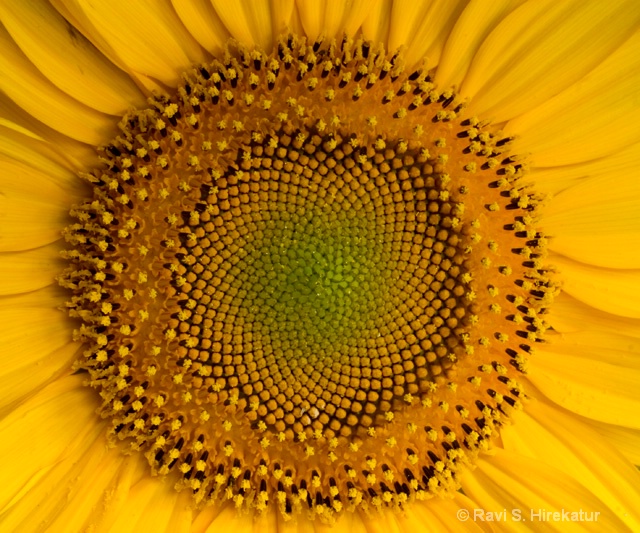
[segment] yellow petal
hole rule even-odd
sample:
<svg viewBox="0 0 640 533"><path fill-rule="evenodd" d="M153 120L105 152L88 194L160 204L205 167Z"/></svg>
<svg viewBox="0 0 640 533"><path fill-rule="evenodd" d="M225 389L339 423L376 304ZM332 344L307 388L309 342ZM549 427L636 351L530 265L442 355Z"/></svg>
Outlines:
<svg viewBox="0 0 640 533"><path fill-rule="evenodd" d="M302 3L297 3L297 10L305 35L307 35L310 41L313 41L319 38L323 33L324 4L318 2L304 2Z"/></svg>
<svg viewBox="0 0 640 533"><path fill-rule="evenodd" d="M362 521L364 522L367 533L402 533L403 531L399 520L395 513L386 513L382 512L377 516L373 517L369 517L365 515L362 515Z"/></svg>
<svg viewBox="0 0 640 533"><path fill-rule="evenodd" d="M64 490L64 495L66 499L64 507L51 522L51 530L90 531L99 518L104 512L107 502L112 503L122 484L126 484L126 477L128 472L127 463L141 458L135 457L127 457L118 449L105 446L105 436L103 431L98 434L92 446L79 461L77 457L74 466L64 479L55 484Z"/></svg>
<svg viewBox="0 0 640 533"><path fill-rule="evenodd" d="M449 2L429 2L422 0L401 0L393 2L379 1L370 6L371 11L362 24L362 30L364 37L375 42L382 42L389 51L395 51L401 47L405 49L405 62L410 68L420 63L426 58L429 67L433 67L438 64L446 39L466 5L465 1L453 0Z"/></svg>
<svg viewBox="0 0 640 533"><path fill-rule="evenodd" d="M16 251L32 249L51 243L59 239L61 230L68 222L69 207L80 199L68 189L57 184L47 176L27 166L0 156L0 251Z"/></svg>
<svg viewBox="0 0 640 533"><path fill-rule="evenodd" d="M193 497L191 494L184 492L176 497L174 501L173 511L168 521L167 521L165 529L166 533L180 532L189 533L191 528L191 524L193 515ZM175 490L172 486L171 490Z"/></svg>
<svg viewBox="0 0 640 533"><path fill-rule="evenodd" d="M80 375L71 375L55 381L22 404L0 421L0 451L3 457L11 457L11 461L5 461L0 472L0 514L10 502L15 503L21 495L28 497L28 492L54 465L68 458L77 460L77 451L87 444L85 439L95 438L96 432L101 431L102 424L95 413L98 403L98 395L83 386L82 381L87 378Z"/></svg>
<svg viewBox="0 0 640 533"><path fill-rule="evenodd" d="M585 180L553 197L545 206L544 215L541 225L547 235L551 237L549 247L553 251L580 262L603 267L622 269L640 268L640 181L636 175L631 173L625 174L609 173L605 175Z"/></svg>
<svg viewBox="0 0 640 533"><path fill-rule="evenodd" d="M331 533L336 530L341 531L351 531L363 533L369 533L364 530L362 521L358 513L348 513L352 516L338 516L333 526L323 523L319 520L312 520L303 514L294 518L293 520L285 519L277 509L267 512L266 524L261 524L262 528L258 527L249 528L246 530L255 533L261 533L264 531L276 531L280 533ZM275 527L271 526L275 517ZM212 529L209 533L215 533Z"/></svg>
<svg viewBox="0 0 640 533"><path fill-rule="evenodd" d="M549 258L549 263L557 268L561 275L562 289L570 295L584 303L606 312L625 317L640 318L640 270L616 270L597 267L577 262L554 253Z"/></svg>
<svg viewBox="0 0 640 533"><path fill-rule="evenodd" d="M638 141L640 137L640 106L638 102L638 87L640 83L640 32L638 32L615 51L600 65L578 82L559 94L511 121L504 128L505 133L517 136L512 148L519 153L531 152L533 164L538 167L565 165L588 161L613 154ZM617 28L617 24L612 24L610 28ZM605 25L600 28L609 32ZM635 3L634 10L640 14Z"/></svg>
<svg viewBox="0 0 640 533"><path fill-rule="evenodd" d="M34 393L51 380L63 374L71 372L71 365L79 348L78 344L71 341L73 325L60 308L64 300L64 293L56 286L49 286L26 294L0 297L0 337L2 341L0 348L0 388L3 392L0 398L0 414L5 413L9 406Z"/></svg>
<svg viewBox="0 0 640 533"><path fill-rule="evenodd" d="M205 533L215 519L223 510L223 505L214 505L212 506L208 506L198 512L194 517L191 529L191 533Z"/></svg>
<svg viewBox="0 0 640 533"><path fill-rule="evenodd" d="M603 2L599 0L578 0L558 2L550 0L525 3L507 16L488 37L473 60L461 89L461 95L472 98L473 112L496 121L503 122L526 112L575 83L592 70L622 44L637 27L640 13L634 0Z"/></svg>
<svg viewBox="0 0 640 533"><path fill-rule="evenodd" d="M35 158L38 162L48 158L70 170L75 172L95 166L97 159L94 147L70 138L47 126L35 118L12 101L5 97L0 96L0 123L2 130L0 137L0 153L19 160L23 161L24 151L31 151L32 146L42 154Z"/></svg>
<svg viewBox="0 0 640 533"><path fill-rule="evenodd" d="M432 2L424 3L413 0L394 1L389 38L389 49L393 51L402 46L406 47L405 60L409 67L419 64L426 58L428 68L432 68L439 64L440 58L446 41L455 24L467 3L466 1L454 0L443 2Z"/></svg>
<svg viewBox="0 0 640 533"><path fill-rule="evenodd" d="M325 12L324 30L327 37L333 37L340 38L341 34L345 33L352 36L356 34L361 27L364 20L371 8L371 2L364 0L351 0L347 2L338 0L330 0L327 4L327 8ZM298 0L298 5L300 5L300 0Z"/></svg>
<svg viewBox="0 0 640 533"><path fill-rule="evenodd" d="M212 6L210 0L172 0L172 4L182 22L194 38L199 42L201 46L211 54L216 55L221 53L224 49L225 44L231 35L226 27Z"/></svg>
<svg viewBox="0 0 640 533"><path fill-rule="evenodd" d="M253 525L251 521L247 520L245 516L240 516L237 510L231 502L225 505L214 505L204 510L196 520L192 528L192 532L215 533L222 531L231 531L235 533L253 533Z"/></svg>
<svg viewBox="0 0 640 533"><path fill-rule="evenodd" d="M329 527L323 530L316 527L316 531L322 531L322 533L331 533L335 533L335 530L349 531L351 533L368 533L365 523L361 514L357 512L347 512L338 518L334 527L329 526ZM299 527L302 533L304 530ZM279 527L281 525L276 522Z"/></svg>
<svg viewBox="0 0 640 533"><path fill-rule="evenodd" d="M120 510L126 505L131 488L144 479L149 478L149 465L145 458L140 454L127 455L117 448L110 450L112 454L108 459L112 461L122 459L121 465L112 481L103 494L101 505L95 507L88 521L86 530L95 533L118 533L112 526L120 516Z"/></svg>
<svg viewBox="0 0 640 533"><path fill-rule="evenodd" d="M379 0L370 4L370 11L368 15L364 20L362 26L362 34L366 39L376 43L383 43L388 49L389 32L393 6L393 0Z"/></svg>
<svg viewBox="0 0 640 533"><path fill-rule="evenodd" d="M295 0L269 0L270 8L271 33L275 45L275 41L279 35L286 32L290 23L293 14L295 10Z"/></svg>
<svg viewBox="0 0 640 533"><path fill-rule="evenodd" d="M3 516L3 526L13 531L90 531L89 527L94 522L114 493L125 456L117 450L106 448L103 426L96 424L93 431L79 440L73 454L61 460L43 476Z"/></svg>
<svg viewBox="0 0 640 533"><path fill-rule="evenodd" d="M178 493L173 486L173 481L167 478L152 477L149 475L130 488L126 498L118 510L117 518L111 527L112 531L120 533L135 533L143 531L162 533L185 533L190 530L191 522L190 494L186 492Z"/></svg>
<svg viewBox="0 0 640 533"><path fill-rule="evenodd" d="M486 513L493 513L494 521L499 521L499 531L507 531L540 530L567 531L568 526L584 527L597 526L595 530L606 531L625 531L625 525L595 494L578 483L575 479L545 462L496 448L494 456L479 459L473 472L467 472L461 481L464 493L477 503L478 507L471 511L471 520L478 522L492 517ZM581 523L579 514L575 515L576 523L570 525L571 515L563 522L562 511L579 513L582 509L584 515ZM554 453L555 447L550 446L546 453ZM556 519L551 515L540 513L559 513ZM592 523L588 524L584 518L590 518Z"/></svg>
<svg viewBox="0 0 640 533"><path fill-rule="evenodd" d="M335 531L348 531L352 533L403 533L407 531L421 531L421 527L428 523L436 531L435 526L440 525L443 531L451 528L452 523L458 526L456 531L490 531L480 524L470 523L457 523L456 512L462 508L472 508L475 504L463 494L456 493L450 498L435 499L425 502L413 502L402 514L393 512L367 515L363 513L347 513L337 518L337 522L332 526L324 524L318 520L311 521L304 515L297 516L294 520L285 520L277 510L269 509L257 520L252 523L243 516L239 516L232 505L207 507L195 517L191 533L214 533L221 530L254 533L261 533L265 531L278 531L282 533L305 533L309 532L328 533Z"/></svg>
<svg viewBox="0 0 640 533"><path fill-rule="evenodd" d="M459 17L446 42L435 76L435 81L441 89L447 89L451 87L459 87L464 79L475 55L482 44L487 37L505 16L522 4L524 0L482 0L469 3Z"/></svg>
<svg viewBox="0 0 640 533"><path fill-rule="evenodd" d="M285 31L291 17L294 7L293 0L277 0L255 2L251 0L245 0L230 2L223 0L211 0L218 15L233 37L243 43L250 45L258 45L264 49L270 51L274 44L279 34Z"/></svg>
<svg viewBox="0 0 640 533"><path fill-rule="evenodd" d="M616 447L625 457L635 465L640 465L640 430L613 425L591 420L587 420L592 426L600 434Z"/></svg>
<svg viewBox="0 0 640 533"><path fill-rule="evenodd" d="M359 28L372 7L371 3L364 0L351 0L347 2L340 0L329 0L323 3L319 2L310 2L303 0L297 0L296 5L305 33L312 41L323 35L326 39L341 38L344 33L353 36Z"/></svg>
<svg viewBox="0 0 640 533"><path fill-rule="evenodd" d="M547 318L553 329L562 333L567 333L585 331L600 331L640 338L640 320L617 316L600 310L585 304L563 292L555 298L552 306L550 306Z"/></svg>
<svg viewBox="0 0 640 533"><path fill-rule="evenodd" d="M46 79L15 44L5 29L0 26L0 47L3 51L0 55L0 89L25 111L55 130L74 139L97 146L115 131L112 117L86 106L59 89Z"/></svg>
<svg viewBox="0 0 640 533"><path fill-rule="evenodd" d="M550 335L548 343L544 344L542 351L577 357L586 360L626 367L630 370L634 368L640 369L640 338L624 335L619 332L611 332L588 330L584 331ZM640 387L636 394L640 399ZM538 351L534 352L537 356ZM536 356L531 358L535 360Z"/></svg>
<svg viewBox="0 0 640 533"><path fill-rule="evenodd" d="M0 417L4 416L19 404L49 383L71 373L71 369L80 352L80 344L72 342L68 343L58 348L53 345L40 352L30 350L26 351L18 362L16 357L7 358L8 363L12 369L0 372L0 385L3 391L0 401ZM41 324L37 335L43 330Z"/></svg>
<svg viewBox="0 0 640 533"><path fill-rule="evenodd" d="M23 132L4 125L0 125L0 154L30 166L49 175L59 183L64 183L80 190L85 186L74 171L72 162L68 159L49 143Z"/></svg>
<svg viewBox="0 0 640 533"><path fill-rule="evenodd" d="M66 157L66 154L60 153L60 148L44 140L28 130L23 130L7 121L4 125L0 125L0 157L4 160L12 160L31 167L44 174L54 183L79 195L87 195L91 189L78 176L74 167L77 163ZM5 175L4 179L11 179L11 175Z"/></svg>
<svg viewBox="0 0 640 533"><path fill-rule="evenodd" d="M640 340L630 337L599 332L580 332L551 337L551 342L543 349L537 349L528 362L528 379L546 396L561 406L585 417L612 424L633 428L640 429L640 357Z"/></svg>
<svg viewBox="0 0 640 533"><path fill-rule="evenodd" d="M434 4L423 0L414 1L404 0L393 1L390 13L389 32L387 46L390 51L394 51L402 46L406 46L411 42L411 38L415 32L418 25L429 11L434 8Z"/></svg>
<svg viewBox="0 0 640 533"><path fill-rule="evenodd" d="M147 2L120 0L115 0L108 2L88 2L84 0L59 0L52 4L66 16L70 17L76 27L102 52L117 65L126 70L153 77L169 86L175 86L182 71L186 70L191 64L204 61L205 57L203 50L176 16L170 3L166 2Z"/></svg>
<svg viewBox="0 0 640 533"><path fill-rule="evenodd" d="M240 42L250 45L257 45L269 49L273 43L273 37L271 33L271 18L269 6L266 2L226 2L223 0L210 0L217 14L233 37Z"/></svg>
<svg viewBox="0 0 640 533"><path fill-rule="evenodd" d="M43 74L55 85L69 95L86 105L102 112L115 115L121 115L131 106L141 107L145 102L143 95L128 76L114 65L69 24L64 19L51 5L42 0L31 2L0 3L0 16L5 27L25 54L39 70Z"/></svg>
<svg viewBox="0 0 640 533"><path fill-rule="evenodd" d="M556 194L589 178L604 176L616 177L625 176L633 176L640 167L640 141L624 149L615 152L611 155L587 162L564 166L548 167L535 167L531 168L529 176L535 183L536 190L545 194Z"/></svg>
<svg viewBox="0 0 640 533"><path fill-rule="evenodd" d="M410 531L421 531L427 523L431 531L436 531L476 532L491 531L490 527L482 522L476 522L472 520L460 520L463 515L457 513L478 507L476 503L463 494L455 493L453 498L435 498L426 502L416 502L407 507L405 515L398 519L401 532Z"/></svg>
<svg viewBox="0 0 640 533"><path fill-rule="evenodd" d="M552 406L542 401L532 401L527 404L525 412L517 414L512 425L504 429L501 433L505 449L527 457L543 462L577 480L582 486L591 491L632 530L636 531L640 529L640 509L637 504L640 484L640 472L587 424L582 423L575 417L563 410Z"/></svg>
<svg viewBox="0 0 640 533"><path fill-rule="evenodd" d="M290 20L289 25L288 32L289 30L292 34L301 35L305 35L305 33L300 17L299 11L294 7Z"/></svg>

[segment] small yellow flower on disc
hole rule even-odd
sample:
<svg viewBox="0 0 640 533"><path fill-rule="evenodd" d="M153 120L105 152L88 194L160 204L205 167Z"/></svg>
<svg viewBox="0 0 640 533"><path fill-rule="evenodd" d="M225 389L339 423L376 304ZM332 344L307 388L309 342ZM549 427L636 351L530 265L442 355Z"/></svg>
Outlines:
<svg viewBox="0 0 640 533"><path fill-rule="evenodd" d="M66 229L68 268L60 282L72 292L68 305L72 316L84 321L77 334L87 346L76 367L88 371L91 384L103 398L102 415L111 419L111 439L144 452L154 473L172 476L178 489L193 492L196 503L233 499L236 506L259 513L274 505L286 516L308 511L330 522L337 512L397 506L458 488L458 472L485 449L523 395L517 381L533 343L541 339L545 323L539 318L555 289L541 265L544 240L534 227L536 195L520 182L526 168L508 153L509 140L465 113L454 93L438 93L427 70L404 71L402 57L361 41L307 43L295 37L284 37L271 55L230 44L224 59L191 70L173 96L156 96L148 109L124 116L120 135L102 149L103 165L84 175L93 187L93 197L71 211L78 221Z"/></svg>

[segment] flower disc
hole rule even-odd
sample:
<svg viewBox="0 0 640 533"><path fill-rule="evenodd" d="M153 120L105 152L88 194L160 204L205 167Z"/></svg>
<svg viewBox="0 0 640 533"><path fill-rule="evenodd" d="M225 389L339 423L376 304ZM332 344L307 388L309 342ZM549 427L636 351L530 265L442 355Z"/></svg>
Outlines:
<svg viewBox="0 0 640 533"><path fill-rule="evenodd" d="M304 510L327 519L341 510L402 505L409 500L456 490L459 470L485 448L523 393L515 378L526 367L525 355L546 327L539 317L554 288L540 262L546 242L534 228L536 198L521 182L524 166L507 153L509 141L474 117L463 117L463 106L452 93L438 93L426 69L403 72L402 57L365 42L311 43L287 36L272 54L231 46L222 60L191 70L173 96L154 96L149 109L129 114L120 124L122 134L102 150L104 165L84 176L93 186L93 198L72 211L78 222L66 229L71 266L60 281L74 293L68 304L71 315L84 321L75 334L88 345L78 364L103 399L102 416L111 419L111 440L146 455L154 473L175 475L178 489L192 490L197 502L231 498L237 506L259 512L274 504L287 516Z"/></svg>

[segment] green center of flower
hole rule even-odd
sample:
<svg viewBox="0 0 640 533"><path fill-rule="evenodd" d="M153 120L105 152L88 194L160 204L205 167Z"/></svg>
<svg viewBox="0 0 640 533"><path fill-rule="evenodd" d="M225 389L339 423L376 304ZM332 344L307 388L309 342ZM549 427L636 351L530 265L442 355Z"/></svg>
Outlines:
<svg viewBox="0 0 640 533"><path fill-rule="evenodd" d="M145 454L157 474L176 472L177 488L192 490L197 502L224 498L259 512L274 504L286 515L307 510L326 519L347 509L393 506L456 489L459 467L488 447L508 410L519 405L520 387L514 378L524 367L527 353L546 327L537 314L548 304L551 285L540 263L545 239L532 228L536 198L519 182L524 167L504 152L508 142L473 118L459 118L462 108L451 93L437 93L426 70L402 74L401 58L362 42L312 43L285 37L269 57L259 50L230 49L224 60L189 71L174 97L156 96L150 109L125 116L121 135L103 150L105 165L85 175L94 188L94 197L71 212L79 221L66 230L71 266L60 282L74 292L67 306L84 323L75 334L88 346L76 366L87 371L103 400L102 415L111 419L111 439Z"/></svg>
<svg viewBox="0 0 640 533"><path fill-rule="evenodd" d="M283 349L300 353L310 350L318 354L333 358L334 352L347 352L363 338L367 338L367 329L379 320L381 308L393 307L387 296L394 277L389 269L383 267L384 234L377 235L374 221L357 220L354 211L313 210L301 209L301 214L287 211L288 198L281 204L281 211L269 212L268 220L256 224L256 228L240 246L246 254L238 264L238 271L246 273L247 279L240 284L247 292L242 299L238 298L238 307L249 319L253 330L280 342Z"/></svg>

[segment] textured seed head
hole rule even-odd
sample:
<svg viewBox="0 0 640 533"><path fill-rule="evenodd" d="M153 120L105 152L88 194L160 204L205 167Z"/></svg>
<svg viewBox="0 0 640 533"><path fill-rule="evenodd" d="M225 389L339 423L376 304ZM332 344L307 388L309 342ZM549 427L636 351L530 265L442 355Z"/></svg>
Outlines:
<svg viewBox="0 0 640 533"><path fill-rule="evenodd" d="M127 115L120 124L122 134L102 150L103 165L87 175L94 197L71 211L78 221L64 232L73 249L65 253L71 264L60 283L71 290L70 314L82 321L75 335L87 345L76 366L89 372L91 384L103 398L102 415L111 419L111 440L145 455L155 473L173 475L179 489L191 489L197 502L232 498L237 506L260 512L273 504L286 515L308 510L326 520L347 509L395 506L456 489L458 472L489 444L511 409L519 407L523 394L516 380L532 344L539 341L545 327L540 315L555 288L540 265L545 243L534 227L536 196L519 183L525 166L508 155L508 139L465 115L454 94L436 92L428 71L403 72L401 57L360 41L308 43L286 36L271 55L231 46L222 60L189 71L173 97L155 96L149 109Z"/></svg>

